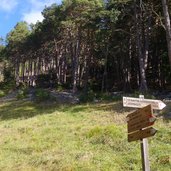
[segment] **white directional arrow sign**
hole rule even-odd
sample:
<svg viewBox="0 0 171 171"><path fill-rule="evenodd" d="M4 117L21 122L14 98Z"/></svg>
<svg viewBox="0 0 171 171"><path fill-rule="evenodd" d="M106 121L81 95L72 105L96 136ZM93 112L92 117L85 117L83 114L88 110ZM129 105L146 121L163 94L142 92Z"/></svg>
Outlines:
<svg viewBox="0 0 171 171"><path fill-rule="evenodd" d="M151 104L152 108L153 109L162 110L166 105L160 100L144 99L140 98L124 97L123 98L123 106L126 107L141 108L146 106L150 104Z"/></svg>

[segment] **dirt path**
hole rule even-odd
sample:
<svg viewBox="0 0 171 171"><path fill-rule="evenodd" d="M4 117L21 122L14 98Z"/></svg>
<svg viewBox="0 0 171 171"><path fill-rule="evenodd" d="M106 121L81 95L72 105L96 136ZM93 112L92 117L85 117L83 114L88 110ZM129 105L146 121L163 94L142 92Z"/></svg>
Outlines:
<svg viewBox="0 0 171 171"><path fill-rule="evenodd" d="M54 90L48 90L50 94L51 98L52 96L54 100L61 104L66 103L73 104L77 104L79 101L78 97L71 92L67 91L62 92L58 92ZM16 90L14 91L9 93L7 96L0 98L0 102L5 102L12 101L17 99L18 90ZM28 95L28 97L24 100L33 101L34 101L35 93L35 89L30 89Z"/></svg>
<svg viewBox="0 0 171 171"><path fill-rule="evenodd" d="M74 94L70 92L65 92L67 91L63 92L59 92L52 90L51 89L50 94L51 96L55 98L55 100L59 102L60 103L66 103L75 104L79 103L79 101L78 97Z"/></svg>

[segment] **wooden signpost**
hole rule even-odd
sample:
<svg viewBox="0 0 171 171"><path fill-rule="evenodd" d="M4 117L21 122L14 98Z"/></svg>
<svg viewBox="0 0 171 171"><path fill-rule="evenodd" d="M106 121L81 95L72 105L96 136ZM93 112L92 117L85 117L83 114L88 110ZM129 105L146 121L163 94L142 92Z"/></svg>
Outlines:
<svg viewBox="0 0 171 171"><path fill-rule="evenodd" d="M128 134L128 142L139 140L141 140L141 139L149 137L154 136L157 131L157 130L151 127L143 130L141 130L137 132L131 133L133 134Z"/></svg>
<svg viewBox="0 0 171 171"><path fill-rule="evenodd" d="M153 125L156 119L153 115L152 112L151 105L149 105L136 111L132 113L127 116L128 126L128 133L139 130L146 127Z"/></svg>
<svg viewBox="0 0 171 171"><path fill-rule="evenodd" d="M128 142L137 141L137 140L141 140L141 149L142 161L142 165L143 171L150 171L149 159L148 154L148 142L146 138L149 137L153 136L156 134L157 130L152 127L151 127L154 123L156 120L155 116L153 114L153 109L161 110L166 106L162 101L158 100L144 99L144 95L140 95L140 98L137 98L123 97L123 105L124 107L128 107L141 108L132 113L127 115L127 117L126 117L128 125L127 124L128 130Z"/></svg>
<svg viewBox="0 0 171 171"><path fill-rule="evenodd" d="M144 138L152 136L156 133L155 129L151 127L143 130L142 129L150 126L153 125L156 119L154 115L153 117L151 105L149 105L136 111L128 115L127 114L128 130L128 140L129 142L137 140L140 140Z"/></svg>

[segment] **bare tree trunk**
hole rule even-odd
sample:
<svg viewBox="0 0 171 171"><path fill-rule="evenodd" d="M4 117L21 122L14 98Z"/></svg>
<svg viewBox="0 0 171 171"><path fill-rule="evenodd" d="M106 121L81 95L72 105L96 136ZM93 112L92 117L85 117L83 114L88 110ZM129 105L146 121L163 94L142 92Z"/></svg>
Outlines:
<svg viewBox="0 0 171 171"><path fill-rule="evenodd" d="M171 65L171 25L170 20L169 9L168 5L169 7L169 4L167 0L162 0L163 11L164 15L165 23L166 35L168 50L169 62L170 60L170 67Z"/></svg>
<svg viewBox="0 0 171 171"><path fill-rule="evenodd" d="M75 53L73 57L73 92L75 93L77 91L77 87L78 73L78 68L79 66L78 67L79 63L78 65L79 61L78 63L79 58L78 60L79 55L80 45L79 46L80 43L78 39L75 47Z"/></svg>
<svg viewBox="0 0 171 171"><path fill-rule="evenodd" d="M104 90L106 93L107 87L107 70L108 56L108 51L109 53L108 47L108 43L106 46L105 59L104 74L103 72L102 84L101 91L103 94Z"/></svg>
<svg viewBox="0 0 171 171"><path fill-rule="evenodd" d="M135 14L136 32L137 45L138 55L139 63L140 81L140 91L146 91L148 90L147 86L146 75L146 66L148 54L148 45L146 43L148 43L148 35L144 35L144 30L145 28L143 26L143 20L142 7L141 0L138 1L138 4L136 0L135 1ZM145 47L144 45L145 44Z"/></svg>
<svg viewBox="0 0 171 171"><path fill-rule="evenodd" d="M129 41L129 55L130 56L126 57L125 62L125 75L124 90L126 92L131 92L131 84L130 83L131 79L130 81L131 77L131 66L132 52L132 39L130 36Z"/></svg>
<svg viewBox="0 0 171 171"><path fill-rule="evenodd" d="M41 71L41 59L42 58L38 57L37 62L38 66L37 64L37 75L40 75Z"/></svg>
<svg viewBox="0 0 171 171"><path fill-rule="evenodd" d="M35 79L36 81L37 73L36 71L37 67L37 63L38 62L34 61L34 69L33 80L34 78L33 82L33 86L37 85L36 84Z"/></svg>
<svg viewBox="0 0 171 171"><path fill-rule="evenodd" d="M25 82L25 62L23 62L22 65L22 81Z"/></svg>
<svg viewBox="0 0 171 171"><path fill-rule="evenodd" d="M79 75L79 58L81 45L80 34L81 34L79 28L78 30L78 37L76 38L77 40L76 39L76 44L74 44L72 51L72 58L73 74L73 92L75 93L77 90L77 86Z"/></svg>
<svg viewBox="0 0 171 171"><path fill-rule="evenodd" d="M20 64L18 60L16 62L15 71L16 85L19 86L19 64Z"/></svg>

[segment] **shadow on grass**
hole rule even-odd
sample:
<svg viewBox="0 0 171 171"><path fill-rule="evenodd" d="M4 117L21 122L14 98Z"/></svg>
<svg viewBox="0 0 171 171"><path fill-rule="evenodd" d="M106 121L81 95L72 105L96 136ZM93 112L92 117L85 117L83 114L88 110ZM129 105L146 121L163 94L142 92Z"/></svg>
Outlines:
<svg viewBox="0 0 171 171"><path fill-rule="evenodd" d="M70 114L79 114L79 112L83 112L90 113L93 111L107 111L120 113L127 112L131 111L133 109L123 108L123 107L121 102L115 102L113 103L109 102L89 104L70 105L64 104L58 104L53 102L41 103L34 103L29 101L25 101L21 100L22 101L14 101L2 104L0 107L0 120L20 119L25 119L30 118L35 116L40 115L50 114L56 111L62 112L66 112Z"/></svg>
<svg viewBox="0 0 171 171"><path fill-rule="evenodd" d="M84 104L72 106L71 105L69 106L65 106L62 111L64 112L77 113L87 111L85 112L98 111L109 111L119 113L129 112L133 110L131 108L127 108L123 107L122 102L104 102L102 103L98 103Z"/></svg>
<svg viewBox="0 0 171 171"><path fill-rule="evenodd" d="M0 118L1 120L18 119L25 119L33 117L37 115L50 114L57 110L58 106L53 104L38 104L28 101L24 101L20 100L22 101L13 101L5 103L4 104L0 106Z"/></svg>

